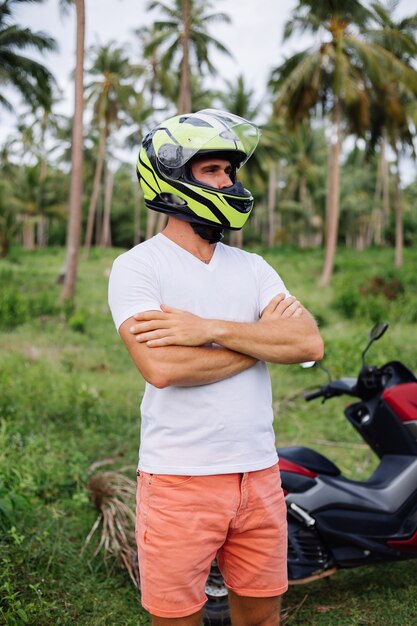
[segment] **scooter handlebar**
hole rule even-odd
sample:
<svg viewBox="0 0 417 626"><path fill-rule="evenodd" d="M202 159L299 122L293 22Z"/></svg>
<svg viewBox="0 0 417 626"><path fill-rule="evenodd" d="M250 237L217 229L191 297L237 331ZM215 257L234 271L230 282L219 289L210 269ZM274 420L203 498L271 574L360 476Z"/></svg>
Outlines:
<svg viewBox="0 0 417 626"><path fill-rule="evenodd" d="M343 378L331 382L318 390L304 395L304 400L309 401L321 397L325 399L343 395L357 396L357 379L351 378Z"/></svg>
<svg viewBox="0 0 417 626"><path fill-rule="evenodd" d="M318 391L310 393L304 395L304 399L307 401L310 401L317 398L326 396L325 395L323 389L318 390Z"/></svg>

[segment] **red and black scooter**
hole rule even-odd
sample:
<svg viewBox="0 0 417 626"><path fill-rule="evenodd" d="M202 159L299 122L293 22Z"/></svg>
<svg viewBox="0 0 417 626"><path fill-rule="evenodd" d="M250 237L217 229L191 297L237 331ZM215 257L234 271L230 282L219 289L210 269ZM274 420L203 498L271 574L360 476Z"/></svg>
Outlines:
<svg viewBox="0 0 417 626"><path fill-rule="evenodd" d="M362 366L357 378L345 378L331 380L317 391L304 395L307 402L320 397L324 401L337 396L347 395L357 399L345 408L345 416L380 459L378 466L368 480L358 481L346 478L332 461L313 449L297 446L278 449L282 482L286 497L288 516L288 572L290 584L301 584L332 574L338 569L417 557L417 380L414 374L399 361L391 361L380 367L365 364L365 356L372 343L382 337L389 325L381 322L372 329L368 344L362 355ZM206 624L228 624L227 593L219 572L214 562L207 584Z"/></svg>

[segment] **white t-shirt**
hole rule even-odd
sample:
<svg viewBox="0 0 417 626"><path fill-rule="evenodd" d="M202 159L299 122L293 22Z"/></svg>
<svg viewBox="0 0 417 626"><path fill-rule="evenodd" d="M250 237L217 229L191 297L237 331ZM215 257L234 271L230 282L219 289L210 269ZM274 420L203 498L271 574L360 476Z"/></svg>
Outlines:
<svg viewBox="0 0 417 626"><path fill-rule="evenodd" d="M218 382L190 387L172 386L161 390L147 383L141 406L141 438L139 454L139 469L151 473L190 475L203 475L254 471L269 467L277 461L273 426L272 397L269 373L265 362L259 362L251 368ZM288 294L284 284L274 269L259 256L218 242L209 265L204 263L162 234L159 234L118 257L114 262L109 281L109 303L116 328L135 313L147 310L158 310L162 304L185 310L202 317L241 322L255 322L271 299L280 292Z"/></svg>

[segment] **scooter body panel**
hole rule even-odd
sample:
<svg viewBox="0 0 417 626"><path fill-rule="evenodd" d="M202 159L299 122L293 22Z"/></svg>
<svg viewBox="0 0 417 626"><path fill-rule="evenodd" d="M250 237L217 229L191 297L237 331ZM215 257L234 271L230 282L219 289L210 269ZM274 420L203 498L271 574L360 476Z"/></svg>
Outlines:
<svg viewBox="0 0 417 626"><path fill-rule="evenodd" d="M413 373L399 361L392 361L381 367L363 365L357 379L332 380L318 391L305 395L308 401L322 396L324 400L345 394L359 399L345 408L345 415L365 441L380 458L380 463L368 480L356 481L344 477L334 463L314 450L299 446L278 449L283 487L286 494L289 531L288 567L290 581L301 582L312 580L337 568L354 567L377 562L417 557L417 380Z"/></svg>
<svg viewBox="0 0 417 626"><path fill-rule="evenodd" d="M350 480L341 476L318 475L315 479L315 484L304 492L295 494L288 493L287 499L288 503L294 502L306 509L310 514L335 505L337 502L337 508L345 508L368 511L379 511L389 513L395 513L414 493L417 503L417 458L408 456L385 456L369 480L362 482ZM282 473L283 488L286 488L285 469Z"/></svg>

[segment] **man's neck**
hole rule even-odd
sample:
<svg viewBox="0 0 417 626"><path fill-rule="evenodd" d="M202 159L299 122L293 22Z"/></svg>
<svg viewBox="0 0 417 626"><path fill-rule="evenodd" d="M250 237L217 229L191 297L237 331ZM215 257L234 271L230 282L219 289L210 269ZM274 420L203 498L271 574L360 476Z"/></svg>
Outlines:
<svg viewBox="0 0 417 626"><path fill-rule="evenodd" d="M190 253L202 261L208 263L211 259L215 251L216 244L211 244L194 232L191 226L188 222L179 219L175 217L169 217L168 224L162 232L165 236Z"/></svg>

